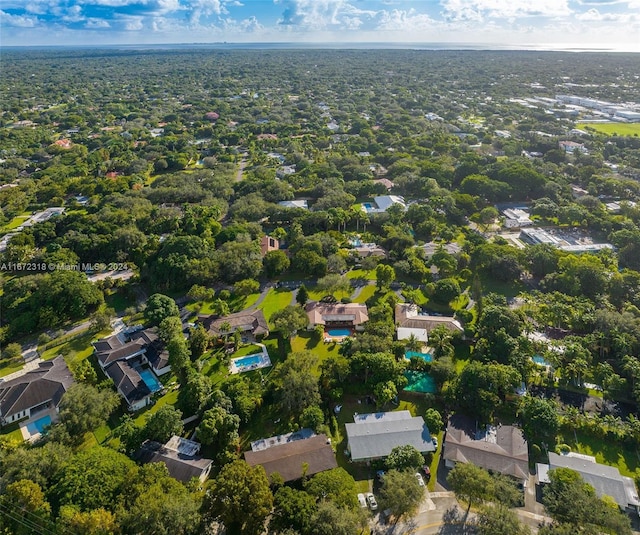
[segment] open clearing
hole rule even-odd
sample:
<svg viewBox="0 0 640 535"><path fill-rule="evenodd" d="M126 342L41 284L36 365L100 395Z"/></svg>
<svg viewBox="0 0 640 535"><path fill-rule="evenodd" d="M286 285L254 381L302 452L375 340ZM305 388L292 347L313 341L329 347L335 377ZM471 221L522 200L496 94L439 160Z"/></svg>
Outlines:
<svg viewBox="0 0 640 535"><path fill-rule="evenodd" d="M609 123L578 123L575 127L584 130L591 130L608 135L631 136L640 136L640 123L623 123L611 122Z"/></svg>

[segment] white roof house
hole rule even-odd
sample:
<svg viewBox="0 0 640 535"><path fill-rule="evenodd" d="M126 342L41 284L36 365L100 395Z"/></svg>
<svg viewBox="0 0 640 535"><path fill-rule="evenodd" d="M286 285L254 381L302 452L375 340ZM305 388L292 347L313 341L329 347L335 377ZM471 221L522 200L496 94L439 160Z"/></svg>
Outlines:
<svg viewBox="0 0 640 535"><path fill-rule="evenodd" d="M435 450L430 433L422 417L412 417L409 411L400 411L354 415L354 423L346 423L346 430L348 441L348 447L352 461L360 462L383 458L389 455L396 446L411 445L422 453L432 452Z"/></svg>
<svg viewBox="0 0 640 535"><path fill-rule="evenodd" d="M374 196L374 203L368 202L362 203L362 210L368 213L381 213L386 212L389 208L395 204L401 205L403 209L406 209L406 203L402 197L394 195L386 195L382 196Z"/></svg>
<svg viewBox="0 0 640 535"><path fill-rule="evenodd" d="M303 199L299 200L282 201L278 202L278 206L279 205L286 208L297 208L308 209L308 204L307 200Z"/></svg>
<svg viewBox="0 0 640 535"><path fill-rule="evenodd" d="M518 208L512 208L503 210L503 214L505 217L505 228L517 228L525 226L532 225L533 221L529 217L529 213L522 209Z"/></svg>

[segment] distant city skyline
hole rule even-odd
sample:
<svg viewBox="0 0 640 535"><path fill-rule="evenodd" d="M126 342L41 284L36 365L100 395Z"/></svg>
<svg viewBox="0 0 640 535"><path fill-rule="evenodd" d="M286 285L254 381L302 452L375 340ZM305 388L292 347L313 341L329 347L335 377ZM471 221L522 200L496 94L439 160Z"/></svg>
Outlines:
<svg viewBox="0 0 640 535"><path fill-rule="evenodd" d="M2 0L0 12L0 44L7 46L212 43L295 43L336 44L432 43L494 48L577 49L596 49L640 52L640 0L28 0Z"/></svg>

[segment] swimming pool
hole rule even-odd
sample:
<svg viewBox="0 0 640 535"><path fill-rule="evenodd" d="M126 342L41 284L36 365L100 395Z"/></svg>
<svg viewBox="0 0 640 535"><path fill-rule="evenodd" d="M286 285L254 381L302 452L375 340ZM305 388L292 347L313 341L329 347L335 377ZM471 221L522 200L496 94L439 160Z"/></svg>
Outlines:
<svg viewBox="0 0 640 535"><path fill-rule="evenodd" d="M416 357L421 359L427 362L431 362L432 360L432 355L429 353L424 353L412 351L406 351L405 353L405 357L410 360L412 357Z"/></svg>
<svg viewBox="0 0 640 535"><path fill-rule="evenodd" d="M367 211L371 211L373 208L372 204L367 202L368 203L362 203L362 205L365 209Z"/></svg>
<svg viewBox="0 0 640 535"><path fill-rule="evenodd" d="M51 424L51 418L49 414L43 417L30 423L26 426L28 431L30 435L41 434L44 430L45 427Z"/></svg>
<svg viewBox="0 0 640 535"><path fill-rule="evenodd" d="M536 364L543 366L550 366L550 362L549 364L542 356L538 355L534 355L532 358L533 362Z"/></svg>
<svg viewBox="0 0 640 535"><path fill-rule="evenodd" d="M349 329L330 329L326 332L331 336L338 337L346 336L350 336L351 334L351 330Z"/></svg>
<svg viewBox="0 0 640 535"><path fill-rule="evenodd" d="M437 386L432 376L425 372L407 370L404 374L408 381L407 385L404 389L405 391L425 393L437 393Z"/></svg>
<svg viewBox="0 0 640 535"><path fill-rule="evenodd" d="M158 391L162 389L162 385L156 378L151 371L147 370L143 370L139 373L143 381L152 393Z"/></svg>
<svg viewBox="0 0 640 535"><path fill-rule="evenodd" d="M233 359L233 361L237 368L244 368L249 367L253 365L259 364L261 361L261 354L255 354L251 355L248 355L244 357Z"/></svg>

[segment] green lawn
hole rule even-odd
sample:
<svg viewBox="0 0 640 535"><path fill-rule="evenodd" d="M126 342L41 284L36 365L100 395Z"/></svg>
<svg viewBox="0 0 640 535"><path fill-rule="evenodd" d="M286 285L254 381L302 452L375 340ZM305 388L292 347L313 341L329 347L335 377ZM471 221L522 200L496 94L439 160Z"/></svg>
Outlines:
<svg viewBox="0 0 640 535"><path fill-rule="evenodd" d="M111 333L110 329L97 333L91 330L82 331L72 338L59 345L56 345L40 352L42 360L50 360L60 354L64 356L66 362L72 368L80 362L92 355L94 350L91 342L102 337L107 336Z"/></svg>
<svg viewBox="0 0 640 535"><path fill-rule="evenodd" d="M597 462L608 465L617 467L622 475L634 478L640 474L640 452L636 449L606 438L599 438L591 434L587 434L582 432L568 432L560 436L561 443L565 443L571 447L572 451L588 455L595 456Z"/></svg>
<svg viewBox="0 0 640 535"><path fill-rule="evenodd" d="M314 332L305 331L299 333L291 342L291 347L293 352L310 351L318 357L318 361L314 371L319 377L319 365L331 355L337 356L339 353L339 344L335 343L326 343L317 337Z"/></svg>
<svg viewBox="0 0 640 535"><path fill-rule="evenodd" d="M21 356L20 358L14 359L0 359L0 378L10 374L22 369L24 362Z"/></svg>
<svg viewBox="0 0 640 535"><path fill-rule="evenodd" d="M3 227L3 231L6 232L10 231L18 227L24 223L30 216L31 215L21 215L15 217Z"/></svg>
<svg viewBox="0 0 640 535"><path fill-rule="evenodd" d="M5 426L0 429L0 437L11 442L16 442L20 443L24 440L21 432L19 427L19 423L15 422Z"/></svg>
<svg viewBox="0 0 640 535"><path fill-rule="evenodd" d="M156 412L165 405L175 405L178 398L178 390L170 390L170 391L156 399L154 404L145 408L137 413L134 421L137 426L141 427L145 424L146 418Z"/></svg>
<svg viewBox="0 0 640 535"><path fill-rule="evenodd" d="M308 292L310 300L319 301L327 295L327 292L318 291L314 288L308 288ZM339 301L345 298L350 298L352 291L343 292L337 292L332 295Z"/></svg>
<svg viewBox="0 0 640 535"><path fill-rule="evenodd" d="M483 294L494 293L502 295L508 298L512 298L516 296L527 289L520 281L507 283L498 281L483 274L480 278Z"/></svg>
<svg viewBox="0 0 640 535"><path fill-rule="evenodd" d="M125 310L126 308L131 307L136 305L136 297L128 297L124 295L119 291L109 290L105 292L105 301L107 306L114 309L117 313Z"/></svg>
<svg viewBox="0 0 640 535"><path fill-rule="evenodd" d="M376 285L368 285L363 288L361 292L353 301L357 303L364 303L373 296L376 290Z"/></svg>
<svg viewBox="0 0 640 535"><path fill-rule="evenodd" d="M376 280L376 270L371 270L367 271L360 269L354 269L346 273L346 277L350 279L357 279Z"/></svg>
<svg viewBox="0 0 640 535"><path fill-rule="evenodd" d="M595 130L596 132L608 135L629 136L640 136L640 123L622 123L612 122L610 123L577 123L576 128L587 130Z"/></svg>
<svg viewBox="0 0 640 535"><path fill-rule="evenodd" d="M269 320L273 313L279 310L283 309L291 304L292 296L292 292L281 288L276 289L270 289L265 298L257 308L262 310L267 320Z"/></svg>
<svg viewBox="0 0 640 535"><path fill-rule="evenodd" d="M227 302L231 313L239 312L253 305L258 299L261 293L254 293L247 296L238 296L233 293ZM185 308L195 314L204 315L209 315L214 314L214 301L201 301L199 302L187 304Z"/></svg>

